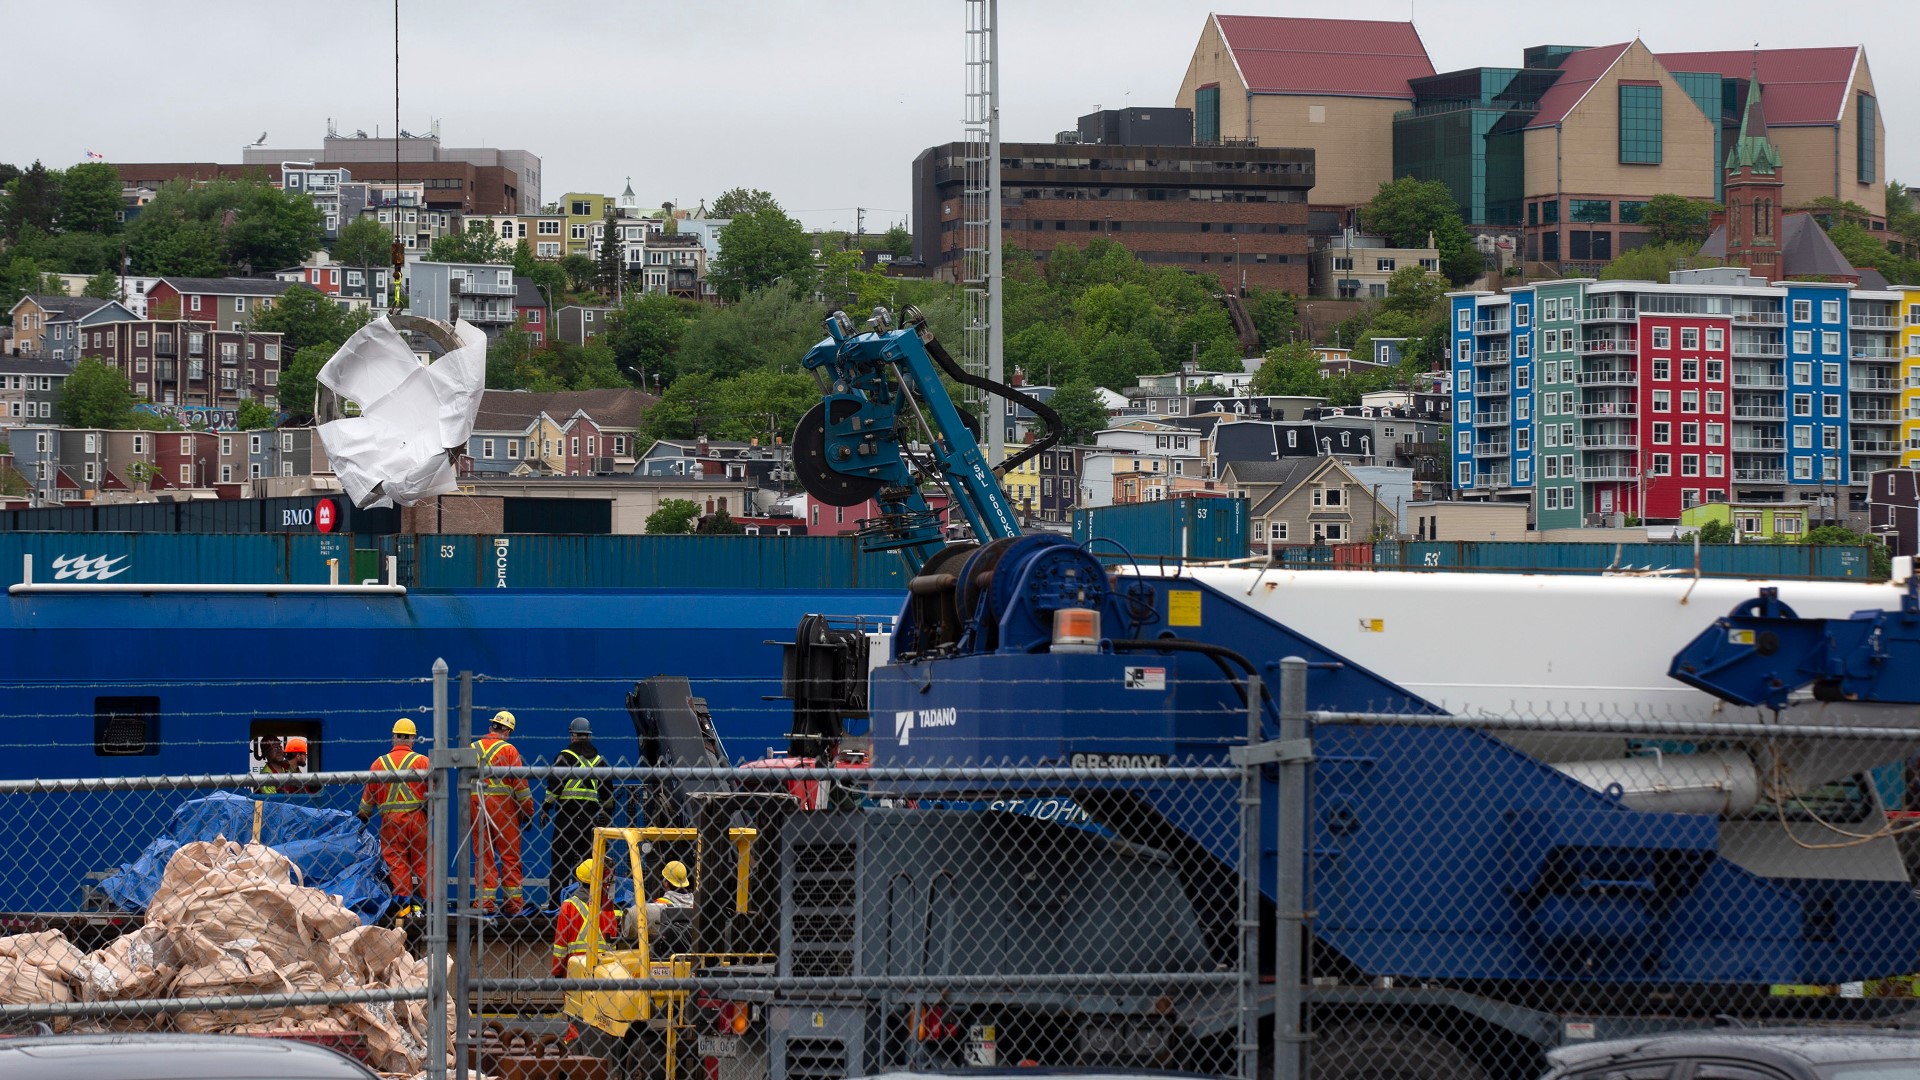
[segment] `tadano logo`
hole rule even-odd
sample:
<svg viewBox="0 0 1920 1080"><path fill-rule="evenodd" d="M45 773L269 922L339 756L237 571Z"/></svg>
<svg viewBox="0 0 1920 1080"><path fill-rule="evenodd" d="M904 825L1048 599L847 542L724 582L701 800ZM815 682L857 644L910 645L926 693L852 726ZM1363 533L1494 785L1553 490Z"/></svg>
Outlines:
<svg viewBox="0 0 1920 1080"><path fill-rule="evenodd" d="M123 561L127 556L112 557L92 557L84 555L76 557L63 556L53 559L51 565L55 571L54 580L106 580L126 571L128 567L114 565Z"/></svg>
<svg viewBox="0 0 1920 1080"><path fill-rule="evenodd" d="M895 728L897 741L902 747L910 744L911 731L917 726L921 728L951 727L957 725L957 710L951 707L915 711L911 710L897 711L895 715Z"/></svg>

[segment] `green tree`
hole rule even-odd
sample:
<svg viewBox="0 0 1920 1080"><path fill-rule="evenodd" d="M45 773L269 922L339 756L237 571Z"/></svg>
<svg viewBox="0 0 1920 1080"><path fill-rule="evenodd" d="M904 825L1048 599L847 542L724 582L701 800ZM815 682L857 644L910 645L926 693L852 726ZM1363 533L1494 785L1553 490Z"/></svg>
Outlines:
<svg viewBox="0 0 1920 1080"><path fill-rule="evenodd" d="M117 169L104 161L74 165L66 170L59 180L58 224L62 232L86 232L108 235L120 232L122 226L117 218L123 206L121 198L122 182Z"/></svg>
<svg viewBox="0 0 1920 1080"><path fill-rule="evenodd" d="M1730 523L1726 521L1713 520L1703 523L1698 530L1698 539L1701 544L1726 544L1735 542L1734 531Z"/></svg>
<svg viewBox="0 0 1920 1080"><path fill-rule="evenodd" d="M311 419L318 386L317 374L338 348L334 344L313 344L292 353L283 348L283 356L292 356L291 361L283 365L277 388L277 399L280 409L297 421Z"/></svg>
<svg viewBox="0 0 1920 1080"><path fill-rule="evenodd" d="M687 439L710 430L715 419L721 393L720 380L701 374L686 374L679 379L662 394L660 401L648 410L642 422L643 433L649 443L661 439Z"/></svg>
<svg viewBox="0 0 1920 1080"><path fill-rule="evenodd" d="M584 292L592 288L597 267L593 259L583 254L576 252L565 255L560 261L559 266L568 279L571 289L575 292Z"/></svg>
<svg viewBox="0 0 1920 1080"><path fill-rule="evenodd" d="M745 527L734 521L728 511L722 509L701 519L695 531L700 534L710 535L727 534L741 534L745 532Z"/></svg>
<svg viewBox="0 0 1920 1080"><path fill-rule="evenodd" d="M1710 233L1710 219L1720 207L1708 200L1700 200L1670 193L1653 195L1642 208L1638 224L1648 232L1650 245L1689 245L1696 251Z"/></svg>
<svg viewBox="0 0 1920 1080"><path fill-rule="evenodd" d="M662 501L659 506L647 519L645 529L646 534L686 534L692 532L695 520L700 516L700 505L691 500L669 498Z"/></svg>
<svg viewBox="0 0 1920 1080"><path fill-rule="evenodd" d="M490 230L483 227L460 233L451 233L435 239L429 250L428 261L469 264L507 263L510 259L510 253Z"/></svg>
<svg viewBox="0 0 1920 1080"><path fill-rule="evenodd" d="M820 391L812 377L798 372L786 373L761 368L718 383L714 387L716 401L709 433L742 441L759 438L766 444L775 436L788 437L804 413L820 401Z"/></svg>
<svg viewBox="0 0 1920 1080"><path fill-rule="evenodd" d="M135 400L130 384L117 368L95 359L88 358L78 361L61 386L55 401L56 416L63 426L86 428L124 428Z"/></svg>
<svg viewBox="0 0 1920 1080"><path fill-rule="evenodd" d="M1865 227L1869 225L1872 215L1865 207L1854 201L1841 199L1834 196L1818 196L1793 209L1810 213L1825 227L1831 227L1836 224L1847 223Z"/></svg>
<svg viewBox="0 0 1920 1080"><path fill-rule="evenodd" d="M229 273L232 269L223 253L220 229L214 223L187 218L168 206L155 210L150 204L128 229L129 247L133 253L133 267L136 273L167 276L216 277Z"/></svg>
<svg viewBox="0 0 1920 1080"><path fill-rule="evenodd" d="M622 294L621 284L625 275L623 246L619 234L619 227L613 206L609 203L603 223L603 233L596 259L596 285L605 297L614 298Z"/></svg>
<svg viewBox="0 0 1920 1080"><path fill-rule="evenodd" d="M1363 224L1371 232L1385 236L1397 247L1426 247L1430 236L1440 254L1442 272L1453 285L1467 284L1484 271L1484 259L1474 247L1449 188L1442 181L1420 181L1408 176L1381 185L1377 194L1362 211Z"/></svg>
<svg viewBox="0 0 1920 1080"><path fill-rule="evenodd" d="M1387 296L1382 306L1384 311L1415 317L1427 317L1443 302L1446 285L1416 264L1399 268L1391 276L1387 284Z"/></svg>
<svg viewBox="0 0 1920 1080"><path fill-rule="evenodd" d="M709 268L709 280L724 300L735 301L784 279L802 291L811 284L813 265L812 247L804 228L768 197L764 206L735 213L719 235L720 252Z"/></svg>
<svg viewBox="0 0 1920 1080"><path fill-rule="evenodd" d="M0 314L8 312L24 295L46 293L44 276L38 264L31 258L16 255L9 259L0 271Z"/></svg>
<svg viewBox="0 0 1920 1080"><path fill-rule="evenodd" d="M1086 355L1079 342L1069 330L1055 323L1047 322L1030 325L1005 339L1005 364L1010 370L1016 368L1024 372L1029 380L1042 384L1062 387L1073 381L1086 381Z"/></svg>
<svg viewBox="0 0 1920 1080"><path fill-rule="evenodd" d="M1265 348L1270 349L1291 341L1297 333L1300 327L1295 300L1292 296L1283 292L1256 287L1251 290L1245 302L1248 314Z"/></svg>
<svg viewBox="0 0 1920 1080"><path fill-rule="evenodd" d="M780 209L779 205L769 191L736 187L724 192L714 200L709 211L709 218L728 219L748 214Z"/></svg>
<svg viewBox="0 0 1920 1080"><path fill-rule="evenodd" d="M213 273L266 271L298 264L320 247L324 239L324 214L306 195L277 189L262 179L221 180L193 184L177 181L166 183L127 229L128 250L137 273L182 275L208 272L205 262L218 261Z"/></svg>
<svg viewBox="0 0 1920 1080"><path fill-rule="evenodd" d="M1623 253L1602 269L1598 276L1603 280L1637 280L1664 283L1668 281L1668 274L1674 269L1707 267L1720 265L1722 260L1698 256L1698 244L1687 242L1662 244L1649 244Z"/></svg>
<svg viewBox="0 0 1920 1080"><path fill-rule="evenodd" d="M104 269L87 280L82 295L87 297L108 300L117 300L121 298L120 278L110 269Z"/></svg>
<svg viewBox="0 0 1920 1080"><path fill-rule="evenodd" d="M32 227L47 233L53 233L58 218L59 198L59 173L47 169L37 159L33 164L7 183L4 215L0 217L0 234L10 240L17 239L25 228Z"/></svg>
<svg viewBox="0 0 1920 1080"><path fill-rule="evenodd" d="M1048 404L1059 414L1065 440L1071 443L1091 443L1096 432L1109 426L1110 418L1106 408L1093 384L1082 378L1068 382L1058 387Z"/></svg>
<svg viewBox="0 0 1920 1080"><path fill-rule="evenodd" d="M1117 391L1138 386L1140 376L1159 373L1165 365L1164 357L1151 341L1135 333L1106 335L1090 352L1087 367L1089 378L1098 385Z"/></svg>
<svg viewBox="0 0 1920 1080"><path fill-rule="evenodd" d="M701 307L695 302L662 294L637 293L626 296L621 306L608 316L608 327L602 334L620 368L645 386L648 375L659 374L669 380L677 374L675 360L686 332L701 312Z"/></svg>
<svg viewBox="0 0 1920 1080"><path fill-rule="evenodd" d="M675 380L694 373L726 378L754 368L788 366L797 371L800 359L823 338L820 307L785 289L764 289L726 307L702 307L692 324L685 331L667 376ZM941 328L930 312L937 332Z"/></svg>
<svg viewBox="0 0 1920 1080"><path fill-rule="evenodd" d="M504 390L530 389L538 371L531 334L516 325L506 330L487 346L487 389Z"/></svg>
<svg viewBox="0 0 1920 1080"><path fill-rule="evenodd" d="M913 236L904 226L895 224L884 235L884 249L898 259L911 258L913 249Z"/></svg>
<svg viewBox="0 0 1920 1080"><path fill-rule="evenodd" d="M255 332L280 332L283 354L296 353L311 346L326 345L330 351L335 350L372 317L367 309L345 310L325 294L306 285L294 285L279 297L272 306L252 317L251 327Z"/></svg>
<svg viewBox="0 0 1920 1080"><path fill-rule="evenodd" d="M1322 377L1319 362L1313 346L1308 342L1296 341L1269 350L1262 364L1254 373L1249 386L1256 395L1323 396L1327 391L1327 380Z"/></svg>
<svg viewBox="0 0 1920 1080"><path fill-rule="evenodd" d="M371 216L363 215L354 218L341 228L331 247L330 253L333 260L347 266L367 268L380 268L391 266L391 248L394 238L391 230Z"/></svg>
<svg viewBox="0 0 1920 1080"><path fill-rule="evenodd" d="M275 427L278 421L278 413L260 402L249 399L241 402L237 410L237 425L242 430L249 431Z"/></svg>

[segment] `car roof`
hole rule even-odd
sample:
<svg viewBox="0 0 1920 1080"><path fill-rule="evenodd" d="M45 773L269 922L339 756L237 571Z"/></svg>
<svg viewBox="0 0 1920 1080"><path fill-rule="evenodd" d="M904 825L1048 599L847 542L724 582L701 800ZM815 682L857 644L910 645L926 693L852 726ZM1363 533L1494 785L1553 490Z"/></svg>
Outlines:
<svg viewBox="0 0 1920 1080"><path fill-rule="evenodd" d="M266 1078L293 1080L368 1080L377 1075L351 1059L321 1046L280 1038L159 1033L122 1033L42 1036L0 1040L0 1077L27 1076L49 1080L111 1077L115 1080L260 1080Z"/></svg>
<svg viewBox="0 0 1920 1080"><path fill-rule="evenodd" d="M1739 1056L1782 1063L1814 1063L1920 1057L1920 1033L1880 1029L1782 1028L1728 1028L1660 1034L1565 1046L1548 1052L1548 1059L1558 1068L1573 1068L1603 1063L1611 1059L1693 1056Z"/></svg>

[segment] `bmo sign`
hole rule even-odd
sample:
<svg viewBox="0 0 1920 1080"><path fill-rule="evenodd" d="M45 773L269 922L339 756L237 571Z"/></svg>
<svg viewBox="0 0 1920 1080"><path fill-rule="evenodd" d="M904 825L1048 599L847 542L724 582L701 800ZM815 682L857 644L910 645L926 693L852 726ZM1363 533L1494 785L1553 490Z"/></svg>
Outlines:
<svg viewBox="0 0 1920 1080"><path fill-rule="evenodd" d="M321 534L330 533L337 523L337 506L332 499L320 499L311 507L290 507L281 509L281 528L286 529L310 527Z"/></svg>

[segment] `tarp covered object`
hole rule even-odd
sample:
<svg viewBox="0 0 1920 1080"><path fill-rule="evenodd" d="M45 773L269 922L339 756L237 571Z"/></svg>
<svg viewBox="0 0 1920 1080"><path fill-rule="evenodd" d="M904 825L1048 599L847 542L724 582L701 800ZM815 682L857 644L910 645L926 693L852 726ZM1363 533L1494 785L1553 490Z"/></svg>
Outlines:
<svg viewBox="0 0 1920 1080"><path fill-rule="evenodd" d="M304 885L335 896L365 924L373 923L392 901L376 839L356 816L346 812L269 799L262 800L259 842L286 857L298 868ZM102 882L99 889L120 908L144 912L153 900L166 867L176 851L190 842L252 837L256 799L222 791L181 804L163 834L150 843L141 856Z"/></svg>
<svg viewBox="0 0 1920 1080"><path fill-rule="evenodd" d="M485 384L485 334L462 320L452 330L460 344L427 366L420 363L409 340L384 316L359 329L318 372L318 380L341 398L357 403L361 415L327 422L318 429L333 470L357 508L408 505L458 488L448 450L465 448Z"/></svg>

